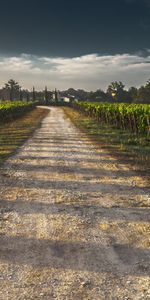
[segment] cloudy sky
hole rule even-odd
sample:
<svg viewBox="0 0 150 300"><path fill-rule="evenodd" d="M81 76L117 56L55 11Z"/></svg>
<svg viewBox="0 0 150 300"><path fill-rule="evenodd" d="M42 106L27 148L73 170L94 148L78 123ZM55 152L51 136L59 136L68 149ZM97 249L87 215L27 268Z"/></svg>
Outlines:
<svg viewBox="0 0 150 300"><path fill-rule="evenodd" d="M46 84L51 89L56 87L59 89L65 89L71 87L92 90L99 88L105 89L111 81L120 80L128 87L134 85L139 86L145 83L150 77L150 0L94 0L90 1L80 0L73 1L63 0L0 0L0 87L10 78L18 80L21 85L27 88L31 88L33 84L38 89L43 89Z"/></svg>

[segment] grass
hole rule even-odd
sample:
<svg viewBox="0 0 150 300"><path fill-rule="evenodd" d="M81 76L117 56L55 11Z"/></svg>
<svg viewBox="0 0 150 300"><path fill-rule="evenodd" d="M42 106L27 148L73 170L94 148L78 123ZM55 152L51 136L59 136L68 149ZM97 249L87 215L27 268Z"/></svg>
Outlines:
<svg viewBox="0 0 150 300"><path fill-rule="evenodd" d="M103 148L111 151L112 155L117 156L116 158L125 160L133 166L142 172L150 173L150 137L142 136L137 136L130 133L130 132L117 129L111 126L105 125L101 126L98 122L91 118L86 116L83 114L71 108L63 107L66 114L73 122L76 126L86 133L89 137L93 141L97 143Z"/></svg>
<svg viewBox="0 0 150 300"><path fill-rule="evenodd" d="M0 124L0 165L11 155L31 136L35 129L37 129L40 125L43 118L47 115L48 111L47 109L41 108L36 108L30 112L25 114L24 116L19 118L12 122L9 122L4 124Z"/></svg>

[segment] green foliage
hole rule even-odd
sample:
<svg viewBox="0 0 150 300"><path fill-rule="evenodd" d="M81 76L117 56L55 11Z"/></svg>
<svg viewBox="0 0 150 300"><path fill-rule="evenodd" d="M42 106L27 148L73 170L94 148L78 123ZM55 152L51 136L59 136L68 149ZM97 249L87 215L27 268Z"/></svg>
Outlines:
<svg viewBox="0 0 150 300"><path fill-rule="evenodd" d="M11 79L5 84L5 88L3 89L7 89L5 90L9 91L9 100L11 101L13 100L15 95L18 94L19 94L19 92L21 88L18 83L19 82L14 81L16 80Z"/></svg>
<svg viewBox="0 0 150 300"><path fill-rule="evenodd" d="M1 101L0 104L0 123L2 123L8 121L13 120L21 116L27 112L31 110L35 107L36 104L32 102L17 101L11 102L13 101Z"/></svg>
<svg viewBox="0 0 150 300"><path fill-rule="evenodd" d="M146 134L148 135L150 131L150 105L146 104L138 104L116 103L101 103L83 102L79 102L75 104L74 103L74 107L90 116L95 118L102 124L109 124L116 127L117 128L125 130L128 130L135 134Z"/></svg>
<svg viewBox="0 0 150 300"><path fill-rule="evenodd" d="M32 97L32 99L34 102L36 97L35 92L35 87L33 85Z"/></svg>

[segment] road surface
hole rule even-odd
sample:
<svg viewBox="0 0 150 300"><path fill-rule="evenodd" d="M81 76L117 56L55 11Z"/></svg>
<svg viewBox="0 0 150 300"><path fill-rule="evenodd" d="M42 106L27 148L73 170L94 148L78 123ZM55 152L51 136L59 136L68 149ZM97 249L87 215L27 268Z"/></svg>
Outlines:
<svg viewBox="0 0 150 300"><path fill-rule="evenodd" d="M0 300L54 299L67 300L75 299L82 300L113 300L150 299L150 228L149 224L150 218L149 202L150 198L150 190L145 181L126 165L113 157L111 153L93 144L86 135L78 130L65 115L62 108L53 107L43 121L42 125L26 143L1 167L0 176L0 202L1 206L0 223Z"/></svg>

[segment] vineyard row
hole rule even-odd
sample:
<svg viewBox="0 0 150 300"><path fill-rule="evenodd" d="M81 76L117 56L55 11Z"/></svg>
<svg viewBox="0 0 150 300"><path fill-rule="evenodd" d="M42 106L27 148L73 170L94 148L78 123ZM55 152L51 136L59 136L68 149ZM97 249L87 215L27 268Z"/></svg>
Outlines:
<svg viewBox="0 0 150 300"><path fill-rule="evenodd" d="M0 102L0 123L3 123L7 121L10 121L22 116L23 115L27 112L31 111L35 106L36 104L32 102L14 101L15 102L7 101L4 101Z"/></svg>
<svg viewBox="0 0 150 300"><path fill-rule="evenodd" d="M132 104L120 103L122 104L116 103L100 103L82 102L78 102L73 105L74 108L82 112L91 117L94 117L99 123L104 124L108 124L114 126L119 129L128 130L135 134L145 134L149 135L150 133L150 105L144 104Z"/></svg>

